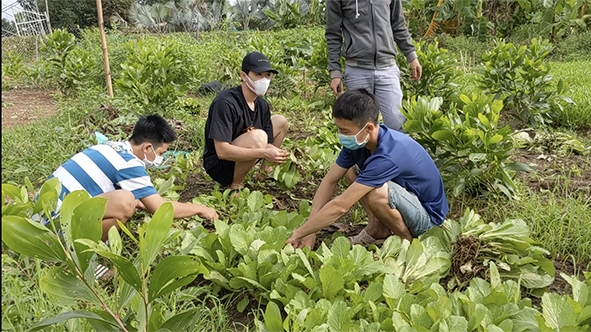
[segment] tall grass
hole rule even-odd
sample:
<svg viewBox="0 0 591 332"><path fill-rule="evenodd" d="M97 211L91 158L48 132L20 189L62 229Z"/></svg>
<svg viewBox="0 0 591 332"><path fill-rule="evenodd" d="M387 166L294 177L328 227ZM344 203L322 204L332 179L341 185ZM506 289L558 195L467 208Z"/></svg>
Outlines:
<svg viewBox="0 0 591 332"><path fill-rule="evenodd" d="M569 193L563 197L552 192L547 193L537 193L518 202L514 202L508 207L509 215L526 221L532 232L532 237L536 239L559 260L563 260L572 256L576 262L591 268L591 198L587 192Z"/></svg>
<svg viewBox="0 0 591 332"><path fill-rule="evenodd" d="M551 73L554 77L555 81L562 79L568 86L571 90L570 96L577 105L566 105L564 110L561 114L559 119L560 125L577 129L591 129L591 94L588 92L591 91L591 61L551 62Z"/></svg>
<svg viewBox="0 0 591 332"><path fill-rule="evenodd" d="M42 276L40 272L43 265L39 260L28 258L11 257L9 254L2 254L2 331L22 331L27 329L42 320L47 319L67 311L74 310L74 308L61 307L53 304L51 299L39 289L39 280ZM87 331L92 329L86 321L76 320L70 320L58 326L54 326L52 331Z"/></svg>

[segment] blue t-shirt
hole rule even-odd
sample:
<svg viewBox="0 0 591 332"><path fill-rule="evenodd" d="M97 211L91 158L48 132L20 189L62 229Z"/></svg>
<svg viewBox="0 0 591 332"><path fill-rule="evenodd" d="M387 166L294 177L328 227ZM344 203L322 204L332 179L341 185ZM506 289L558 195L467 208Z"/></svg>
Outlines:
<svg viewBox="0 0 591 332"><path fill-rule="evenodd" d="M433 223L440 226L449 210L442 179L438 169L430 156L422 146L407 135L380 125L379 130L377 148L373 154L366 148L354 150L343 148L338 157L336 163L341 167L347 169L357 164L361 171L356 181L361 184L377 188L382 187L387 181L393 181L416 195L430 216Z"/></svg>

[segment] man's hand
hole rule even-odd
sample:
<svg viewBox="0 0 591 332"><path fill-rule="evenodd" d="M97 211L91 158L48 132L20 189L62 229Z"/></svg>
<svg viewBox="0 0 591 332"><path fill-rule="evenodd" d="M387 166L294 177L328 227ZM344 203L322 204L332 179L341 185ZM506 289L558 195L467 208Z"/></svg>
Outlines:
<svg viewBox="0 0 591 332"><path fill-rule="evenodd" d="M422 75L422 67L419 62L418 59L419 58L415 58L410 64L411 70L410 76L411 80L413 80L417 81L421 79Z"/></svg>
<svg viewBox="0 0 591 332"><path fill-rule="evenodd" d="M214 221L218 219L219 217L217 213L214 209L208 207L202 206L201 205L201 209L199 213L197 213L198 216L202 218L206 219L213 222Z"/></svg>
<svg viewBox="0 0 591 332"><path fill-rule="evenodd" d="M338 77L334 77L336 78L332 78L331 83L331 88L334 94L338 96L342 93L343 89L342 82L342 78Z"/></svg>
<svg viewBox="0 0 591 332"><path fill-rule="evenodd" d="M290 154L285 150L278 148L272 145L268 145L268 146L265 153L265 159L270 162L275 164L279 164L284 162Z"/></svg>
<svg viewBox="0 0 591 332"><path fill-rule="evenodd" d="M146 210L146 206L139 200L136 200L136 209L142 210Z"/></svg>
<svg viewBox="0 0 591 332"><path fill-rule="evenodd" d="M286 240L286 244L292 244L292 245L295 249L307 247L313 249L315 244L316 234L311 234L303 238L297 238L294 232L290 238Z"/></svg>

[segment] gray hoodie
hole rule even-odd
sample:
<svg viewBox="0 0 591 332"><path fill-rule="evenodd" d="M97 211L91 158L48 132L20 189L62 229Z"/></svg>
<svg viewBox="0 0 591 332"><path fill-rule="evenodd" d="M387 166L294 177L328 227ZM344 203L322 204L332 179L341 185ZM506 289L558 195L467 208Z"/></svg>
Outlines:
<svg viewBox="0 0 591 332"><path fill-rule="evenodd" d="M342 54L346 60L347 65L367 69L382 69L395 64L395 57L397 53L396 44L400 49L409 63L418 57L405 21L401 0L326 0L326 30L325 34L328 52L328 67L332 78L341 77L340 55Z"/></svg>

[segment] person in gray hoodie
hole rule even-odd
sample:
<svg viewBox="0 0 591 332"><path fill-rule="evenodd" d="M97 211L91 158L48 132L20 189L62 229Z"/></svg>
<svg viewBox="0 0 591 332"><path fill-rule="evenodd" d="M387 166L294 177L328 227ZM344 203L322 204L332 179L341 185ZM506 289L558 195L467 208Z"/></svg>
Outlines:
<svg viewBox="0 0 591 332"><path fill-rule="evenodd" d="M410 79L419 80L422 74L422 68L417 58L417 54L405 21L401 0L326 0L326 30L325 34L328 52L328 69L331 74L331 87L336 96L342 92L343 78L347 89L357 89L364 88L371 92L377 97L383 122L388 127L400 131L405 119L400 110L402 103L402 93L400 85L400 72L395 60L397 52L396 44L405 56L411 67ZM340 61L341 53L345 60L345 71L342 75Z"/></svg>

